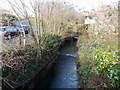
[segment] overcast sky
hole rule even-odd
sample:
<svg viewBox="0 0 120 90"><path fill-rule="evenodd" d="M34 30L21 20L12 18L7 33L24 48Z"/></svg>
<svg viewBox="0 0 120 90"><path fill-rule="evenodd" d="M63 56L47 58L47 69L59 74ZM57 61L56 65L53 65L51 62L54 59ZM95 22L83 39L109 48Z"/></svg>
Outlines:
<svg viewBox="0 0 120 90"><path fill-rule="evenodd" d="M56 1L63 2L63 1L70 2L70 3L73 3L74 7L76 7L77 10L78 8L84 8L84 10L89 10L94 8L94 9L100 6L100 5L102 5L102 4L108 4L112 2L118 2L118 0L56 0ZM2 9L12 10L8 2L7 2L7 0L0 0L0 8L2 8ZM23 0L28 5L28 7L30 7L29 0ZM55 0L38 0L38 1L55 1ZM18 2L19 0L10 0L10 1L17 1ZM76 7L77 6L77 7Z"/></svg>

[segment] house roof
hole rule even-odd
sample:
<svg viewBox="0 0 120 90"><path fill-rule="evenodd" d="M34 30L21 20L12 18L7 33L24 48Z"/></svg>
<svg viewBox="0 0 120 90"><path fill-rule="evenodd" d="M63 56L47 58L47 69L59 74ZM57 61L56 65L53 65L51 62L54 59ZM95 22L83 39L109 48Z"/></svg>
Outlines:
<svg viewBox="0 0 120 90"><path fill-rule="evenodd" d="M109 12L118 12L118 9L110 9L112 10L108 9L110 10L98 10L93 13L95 14L91 14L85 16L87 17L93 17L100 13Z"/></svg>
<svg viewBox="0 0 120 90"><path fill-rule="evenodd" d="M97 13L102 12L109 12L107 11L112 12L116 12L117 11L118 13L118 9L113 9L109 10L100 10L96 11Z"/></svg>

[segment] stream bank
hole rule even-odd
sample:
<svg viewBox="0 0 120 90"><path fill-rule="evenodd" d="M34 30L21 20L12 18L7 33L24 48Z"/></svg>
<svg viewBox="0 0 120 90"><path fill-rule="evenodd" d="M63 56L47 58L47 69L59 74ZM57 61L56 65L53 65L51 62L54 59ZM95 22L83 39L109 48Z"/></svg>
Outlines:
<svg viewBox="0 0 120 90"><path fill-rule="evenodd" d="M44 88L48 89L53 88L79 88L80 83L79 82L79 76L77 72L76 63L76 51L77 53L76 41L70 40L66 40L64 44L61 48L60 50L60 54L58 58L55 61L55 63L50 70L48 76L47 74L46 78L41 81L41 80L37 82L35 88Z"/></svg>

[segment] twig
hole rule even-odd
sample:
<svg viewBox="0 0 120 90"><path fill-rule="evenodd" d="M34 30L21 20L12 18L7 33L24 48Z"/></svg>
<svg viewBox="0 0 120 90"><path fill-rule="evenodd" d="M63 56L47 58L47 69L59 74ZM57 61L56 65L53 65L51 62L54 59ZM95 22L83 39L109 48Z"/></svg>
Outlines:
<svg viewBox="0 0 120 90"><path fill-rule="evenodd" d="M7 85L9 86L13 89L15 88L11 85L10 84L10 82L9 84L5 78L2 78Z"/></svg>

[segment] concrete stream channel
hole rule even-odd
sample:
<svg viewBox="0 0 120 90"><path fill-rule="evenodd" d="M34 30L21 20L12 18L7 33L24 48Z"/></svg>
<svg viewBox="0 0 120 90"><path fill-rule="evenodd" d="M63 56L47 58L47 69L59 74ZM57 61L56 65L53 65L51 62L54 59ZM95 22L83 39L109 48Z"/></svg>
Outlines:
<svg viewBox="0 0 120 90"><path fill-rule="evenodd" d="M54 88L79 88L80 82L79 84L80 79L79 81L79 76L77 72L76 63L76 51L77 53L76 41L70 40L66 41L65 42L65 43L60 50L60 55L56 60L54 65L53 65L45 79L41 80L43 81L39 81L35 84L35 88L45 88L49 90L49 89Z"/></svg>
<svg viewBox="0 0 120 90"><path fill-rule="evenodd" d="M33 90L31 89L35 88L39 90L42 88L49 90L49 89L54 88L77 88L75 89L79 88L80 84L79 81L80 83L78 72L77 74L76 58L77 49L76 44L77 41L72 39L68 39L67 41L66 39L64 45L61 46L59 52L60 50L60 55L55 59L49 62L44 68L39 71L37 75L25 83L16 88L15 90Z"/></svg>

